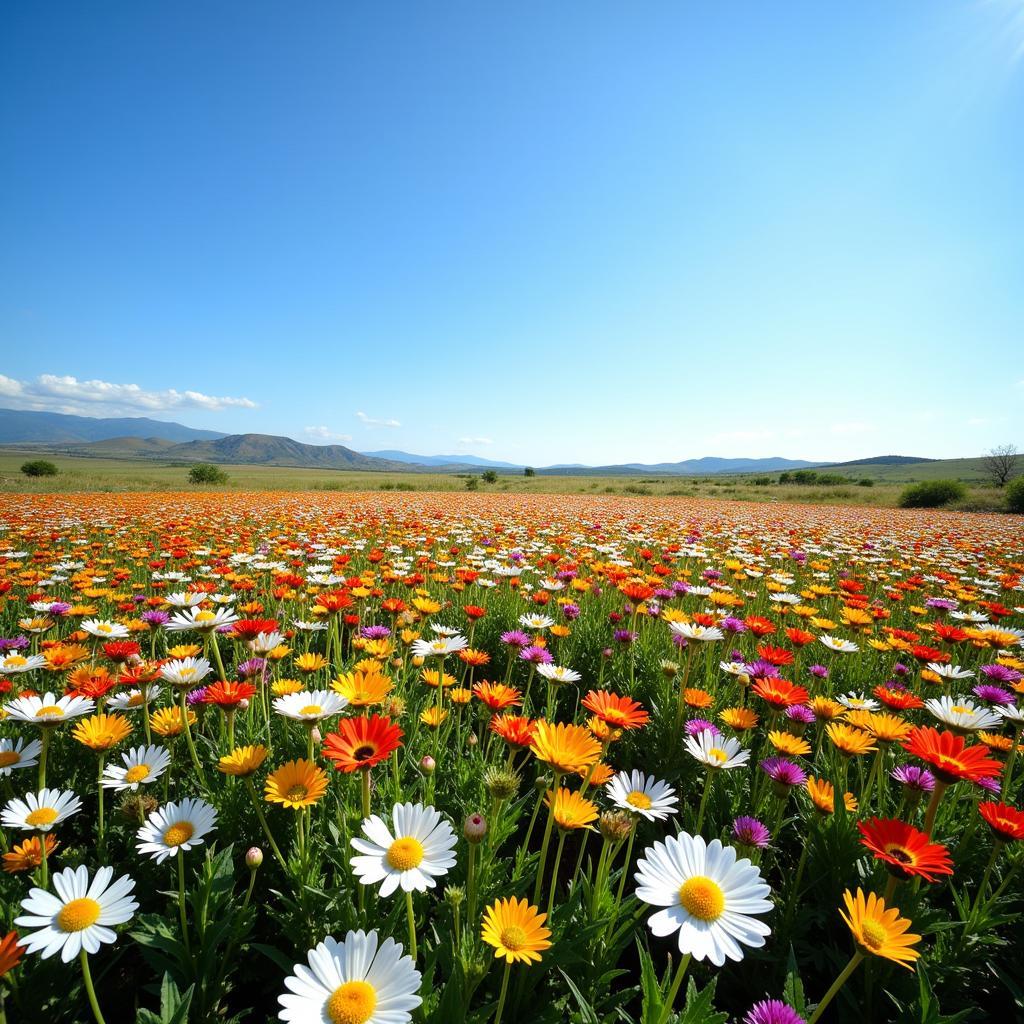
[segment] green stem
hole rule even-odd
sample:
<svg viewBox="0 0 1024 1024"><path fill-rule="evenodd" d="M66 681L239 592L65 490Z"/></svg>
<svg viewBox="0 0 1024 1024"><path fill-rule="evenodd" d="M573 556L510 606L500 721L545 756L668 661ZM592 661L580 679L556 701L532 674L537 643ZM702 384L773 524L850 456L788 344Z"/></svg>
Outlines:
<svg viewBox="0 0 1024 1024"><path fill-rule="evenodd" d="M44 726L41 732L41 749L38 764L38 786L39 790L43 790L46 786L46 771L48 750L52 734L52 727L48 726Z"/></svg>
<svg viewBox="0 0 1024 1024"><path fill-rule="evenodd" d="M495 1016L494 1020L494 1024L500 1024L506 999L510 972L511 961L506 959L501 988Z"/></svg>
<svg viewBox="0 0 1024 1024"><path fill-rule="evenodd" d="M552 832L554 821L553 809L554 805L554 795L552 797L541 847L532 902L535 906L539 904L548 848ZM556 776L555 789L552 793L557 792L558 781Z"/></svg>
<svg viewBox="0 0 1024 1024"><path fill-rule="evenodd" d="M101 752L99 758L97 782L98 798L97 837L97 847L101 860L103 859L105 846L104 823L104 799L105 789L102 783L105 757Z"/></svg>
<svg viewBox="0 0 1024 1024"><path fill-rule="evenodd" d="M83 977L88 998L93 1014L97 1024L105 1024L97 999L94 987L88 962L88 955L84 948L80 952L79 956Z"/></svg>
<svg viewBox="0 0 1024 1024"><path fill-rule="evenodd" d="M635 821L634 826L629 836L622 871L615 901L605 935L606 942L612 932L620 910L629 869L632 851L637 828Z"/></svg>
<svg viewBox="0 0 1024 1024"><path fill-rule="evenodd" d="M706 808L712 784L714 771L709 767L706 773L706 778L695 827L695 834L700 836L705 814Z"/></svg>
<svg viewBox="0 0 1024 1024"><path fill-rule="evenodd" d="M666 998L666 1002L658 1024L664 1024L670 1018L675 1000L684 978L691 960L691 954L686 954L680 961L674 978Z"/></svg>
<svg viewBox="0 0 1024 1024"><path fill-rule="evenodd" d="M1009 792L1014 765L1018 751L1018 746L1021 739L1022 727L1018 727L1015 731L1013 737L1013 741L1007 761L1004 769L1001 795L1001 799L1005 801Z"/></svg>
<svg viewBox="0 0 1024 1024"><path fill-rule="evenodd" d="M287 872L287 864L275 840L267 822L254 787L251 777L246 776L245 780L259 821L266 837L277 860L283 871Z"/></svg>
<svg viewBox="0 0 1024 1024"><path fill-rule="evenodd" d="M367 820L370 816L371 801L370 786L370 776L368 767L361 769L361 787L362 809L363 818Z"/></svg>
<svg viewBox="0 0 1024 1024"><path fill-rule="evenodd" d="M184 947L187 955L191 956L190 943L188 934L186 910L185 892L184 855L179 846L177 858L178 862L178 900L180 920Z"/></svg>
<svg viewBox="0 0 1024 1024"><path fill-rule="evenodd" d="M205 776L194 745L188 718L188 710L186 700L186 688L181 686L179 696L179 707L182 720L187 747L198 777L204 790L206 786Z"/></svg>
<svg viewBox="0 0 1024 1024"><path fill-rule="evenodd" d="M412 891L410 890L405 893L409 932L410 948L410 955L415 963L417 957L417 946L415 920Z"/></svg>
<svg viewBox="0 0 1024 1024"><path fill-rule="evenodd" d="M558 879L558 872L565 842L567 834L565 830L560 829L560 832L553 869L553 873L549 891L549 897L547 911L547 917L549 921L552 915L555 895Z"/></svg>
<svg viewBox="0 0 1024 1024"><path fill-rule="evenodd" d="M475 927L477 903L477 873L476 869L477 851L477 843L470 843L468 854L467 884L468 898L468 920L471 928Z"/></svg>
<svg viewBox="0 0 1024 1024"><path fill-rule="evenodd" d="M944 792L948 784L936 779L934 787L927 809L923 829L925 833L931 836L934 823L939 803Z"/></svg>
<svg viewBox="0 0 1024 1024"><path fill-rule="evenodd" d="M46 889L48 886L48 858L46 838L47 834L43 832L38 832L41 852L41 888Z"/></svg>
<svg viewBox="0 0 1024 1024"><path fill-rule="evenodd" d="M807 1024L816 1024L829 1004L852 974L863 958L863 954L856 952L816 1008Z"/></svg>

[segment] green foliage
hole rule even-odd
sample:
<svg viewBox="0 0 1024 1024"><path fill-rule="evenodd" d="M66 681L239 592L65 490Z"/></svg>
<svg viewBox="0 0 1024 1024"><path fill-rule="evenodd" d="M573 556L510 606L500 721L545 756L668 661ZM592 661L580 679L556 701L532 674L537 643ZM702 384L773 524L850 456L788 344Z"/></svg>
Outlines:
<svg viewBox="0 0 1024 1024"><path fill-rule="evenodd" d="M528 477L532 477L536 475L536 470L532 467L528 466L524 468L524 476Z"/></svg>
<svg viewBox="0 0 1024 1024"><path fill-rule="evenodd" d="M861 487L873 487L875 484L875 480L868 478L862 478L857 481L857 485Z"/></svg>
<svg viewBox="0 0 1024 1024"><path fill-rule="evenodd" d="M58 467L53 463L46 460L31 460L22 464L20 468L22 473L29 477L49 477L58 475Z"/></svg>
<svg viewBox="0 0 1024 1024"><path fill-rule="evenodd" d="M479 478L475 476L468 476L465 481L465 487L467 491L477 491L479 488Z"/></svg>
<svg viewBox="0 0 1024 1024"><path fill-rule="evenodd" d="M492 484L496 483L498 478L496 471L492 469L487 469L482 474L482 478L485 483Z"/></svg>
<svg viewBox="0 0 1024 1024"><path fill-rule="evenodd" d="M1024 477L1019 477L1007 484L1006 491L1006 502L1007 510L1014 513L1024 513Z"/></svg>
<svg viewBox="0 0 1024 1024"><path fill-rule="evenodd" d="M209 463L198 463L191 467L189 473L189 482L195 484L225 484L228 480L228 474L219 467Z"/></svg>
<svg viewBox="0 0 1024 1024"><path fill-rule="evenodd" d="M967 490L961 482L953 480L935 480L921 482L905 489L902 493L900 499L900 506L906 508L935 508L963 499Z"/></svg>
<svg viewBox="0 0 1024 1024"><path fill-rule="evenodd" d="M159 1014L144 1008L138 1010L135 1024L188 1024L190 1007L195 986L191 986L182 993L174 983L169 973L165 973L161 985Z"/></svg>

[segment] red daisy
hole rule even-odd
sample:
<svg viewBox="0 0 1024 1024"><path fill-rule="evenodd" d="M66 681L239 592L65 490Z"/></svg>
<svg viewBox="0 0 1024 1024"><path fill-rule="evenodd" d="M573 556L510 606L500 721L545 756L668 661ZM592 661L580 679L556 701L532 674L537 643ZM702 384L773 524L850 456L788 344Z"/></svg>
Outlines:
<svg viewBox="0 0 1024 1024"><path fill-rule="evenodd" d="M941 844L931 842L928 835L912 826L899 820L876 818L858 823L862 844L879 860L883 862L890 873L903 880L919 876L931 882L939 876L951 875L953 871L952 863L946 847Z"/></svg>

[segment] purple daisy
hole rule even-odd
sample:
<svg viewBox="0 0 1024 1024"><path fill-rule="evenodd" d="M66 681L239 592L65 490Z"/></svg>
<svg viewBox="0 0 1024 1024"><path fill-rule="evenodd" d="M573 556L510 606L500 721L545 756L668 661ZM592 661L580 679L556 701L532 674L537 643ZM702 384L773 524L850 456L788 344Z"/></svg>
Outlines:
<svg viewBox="0 0 1024 1024"><path fill-rule="evenodd" d="M760 1001L754 1004L743 1019L743 1024L806 1024L805 1020L796 1011L780 1000L771 999Z"/></svg>
<svg viewBox="0 0 1024 1024"><path fill-rule="evenodd" d="M140 616L141 620L147 624L151 630L155 630L165 625L170 619L169 613L162 611L146 611Z"/></svg>
<svg viewBox="0 0 1024 1024"><path fill-rule="evenodd" d="M999 686L984 683L978 685L973 688L973 693L982 700L990 704L995 704L1001 706L1009 706L1015 703L1015 698L1013 694Z"/></svg>
<svg viewBox="0 0 1024 1024"><path fill-rule="evenodd" d="M772 757L761 761L760 766L776 786L776 791L783 790L779 795L784 795L791 788L805 783L807 776L806 772L794 762L784 757Z"/></svg>
<svg viewBox="0 0 1024 1024"><path fill-rule="evenodd" d="M690 720L685 723L685 730L688 735L693 736L698 735L704 732L709 732L716 737L721 735L721 731L711 722L705 719L696 718Z"/></svg>
<svg viewBox="0 0 1024 1024"><path fill-rule="evenodd" d="M1022 674L1018 671L1009 667L997 663L981 666L980 672L994 682L1006 683L1011 685L1017 682L1022 678Z"/></svg>
<svg viewBox="0 0 1024 1024"><path fill-rule="evenodd" d="M819 664L816 664L809 666L807 670L810 675L814 677L823 679L828 678L829 674L827 667Z"/></svg>
<svg viewBox="0 0 1024 1024"><path fill-rule="evenodd" d="M391 631L387 626L381 625L370 625L360 629L360 634L364 639L371 640L382 640L386 639L391 635Z"/></svg>
<svg viewBox="0 0 1024 1024"><path fill-rule="evenodd" d="M918 797L924 793L934 791L935 779L931 772L916 765L905 764L896 766L891 770L890 775L894 780L904 786L908 793L916 793Z"/></svg>
<svg viewBox="0 0 1024 1024"><path fill-rule="evenodd" d="M804 705L793 705L784 710L785 717L795 722L805 725L815 722L815 717L811 709Z"/></svg>
<svg viewBox="0 0 1024 1024"><path fill-rule="evenodd" d="M749 816L740 816L734 820L732 830L733 839L739 844L743 846L762 849L769 845L771 838L768 828L756 818Z"/></svg>
<svg viewBox="0 0 1024 1024"><path fill-rule="evenodd" d="M530 646L531 640L530 636L523 632L518 630L513 630L502 633L500 637L501 642L509 646L523 648Z"/></svg>
<svg viewBox="0 0 1024 1024"><path fill-rule="evenodd" d="M554 659L550 652L545 648L533 645L522 648L519 655L519 659L534 664L549 664L553 663Z"/></svg>

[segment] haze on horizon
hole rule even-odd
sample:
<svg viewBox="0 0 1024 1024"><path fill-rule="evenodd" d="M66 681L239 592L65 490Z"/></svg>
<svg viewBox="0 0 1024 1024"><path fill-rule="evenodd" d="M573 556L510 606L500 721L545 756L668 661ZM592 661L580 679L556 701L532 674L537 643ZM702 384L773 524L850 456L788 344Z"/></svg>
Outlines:
<svg viewBox="0 0 1024 1024"><path fill-rule="evenodd" d="M664 2L638 8L605 2L487 8L465 3L361 7L314 2L297 11L267 2L156 7L119 2L61 9L8 4L0 15L0 352L0 405L102 416L147 416L230 433L262 432L359 449L476 455L530 465L676 461L705 455L845 460L890 453L942 458L974 456L999 443L1024 444L1024 288L1024 1L941 0L925 5L733 2L700 9Z"/></svg>

